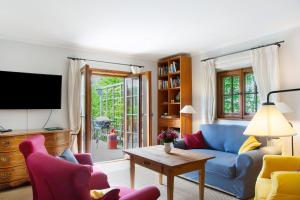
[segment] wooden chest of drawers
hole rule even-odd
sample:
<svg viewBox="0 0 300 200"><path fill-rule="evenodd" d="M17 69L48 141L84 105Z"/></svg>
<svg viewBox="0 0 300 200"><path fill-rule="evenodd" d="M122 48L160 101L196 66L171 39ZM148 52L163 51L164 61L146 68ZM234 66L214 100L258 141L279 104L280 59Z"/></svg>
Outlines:
<svg viewBox="0 0 300 200"><path fill-rule="evenodd" d="M3 190L7 188L14 187L18 186L25 183L29 180L25 163L23 156L19 150L19 145L24 139L35 134L41 134L45 136L45 145L50 155L58 155L62 153L65 148L69 147L70 141L70 131L68 130L51 131L39 130L29 130L27 131L15 131L7 133L0 134L0 190Z"/></svg>

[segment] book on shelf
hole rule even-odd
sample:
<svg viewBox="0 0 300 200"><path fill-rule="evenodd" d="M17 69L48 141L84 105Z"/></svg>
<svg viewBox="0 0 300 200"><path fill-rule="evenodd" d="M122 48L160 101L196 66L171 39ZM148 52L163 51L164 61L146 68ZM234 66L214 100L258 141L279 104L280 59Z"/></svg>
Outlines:
<svg viewBox="0 0 300 200"><path fill-rule="evenodd" d="M178 75L177 77L171 78L170 79L170 87L173 88L180 87L180 78Z"/></svg>
<svg viewBox="0 0 300 200"><path fill-rule="evenodd" d="M169 72L172 73L177 73L175 72L179 71L179 63L174 61L170 64L169 68Z"/></svg>
<svg viewBox="0 0 300 200"><path fill-rule="evenodd" d="M166 80L158 80L158 89L159 89L163 90L168 89L168 81Z"/></svg>
<svg viewBox="0 0 300 200"><path fill-rule="evenodd" d="M159 76L163 76L168 75L168 66L167 65L159 67Z"/></svg>

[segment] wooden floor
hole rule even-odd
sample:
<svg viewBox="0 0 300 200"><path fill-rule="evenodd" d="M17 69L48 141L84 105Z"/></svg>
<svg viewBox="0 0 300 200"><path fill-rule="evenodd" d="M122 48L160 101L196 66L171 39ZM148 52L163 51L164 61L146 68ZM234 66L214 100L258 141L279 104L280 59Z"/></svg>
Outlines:
<svg viewBox="0 0 300 200"><path fill-rule="evenodd" d="M130 186L129 169L129 163L126 159L122 161L119 161L100 164L96 167L101 169L108 175L110 184L113 186ZM136 166L136 188L138 188L149 185L155 185L160 189L161 193L161 200L166 200L166 185L159 185L159 179L158 174L151 171L142 167ZM174 193L174 200L198 200L198 188L197 184L185 180L181 178L175 178ZM19 187L21 188L13 189L8 191L0 192L0 200L32 200L31 186ZM233 197L223 193L209 188L205 188L205 200L238 200ZM166 183L166 180L164 176L164 183Z"/></svg>

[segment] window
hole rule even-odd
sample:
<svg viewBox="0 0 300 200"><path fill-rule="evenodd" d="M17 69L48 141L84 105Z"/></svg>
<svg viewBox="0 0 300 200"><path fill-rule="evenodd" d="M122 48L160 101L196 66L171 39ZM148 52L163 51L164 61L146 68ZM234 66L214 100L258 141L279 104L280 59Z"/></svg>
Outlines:
<svg viewBox="0 0 300 200"><path fill-rule="evenodd" d="M217 72L217 97L218 101L217 110L218 118L237 119L251 119L257 110L259 103L257 88L255 82L253 73L252 68L243 68L245 69L231 70L233 71Z"/></svg>

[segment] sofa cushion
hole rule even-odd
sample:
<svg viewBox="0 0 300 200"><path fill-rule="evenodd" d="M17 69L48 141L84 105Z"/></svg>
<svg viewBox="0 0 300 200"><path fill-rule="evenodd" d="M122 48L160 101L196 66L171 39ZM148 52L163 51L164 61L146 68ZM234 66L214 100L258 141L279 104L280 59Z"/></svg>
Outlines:
<svg viewBox="0 0 300 200"><path fill-rule="evenodd" d="M201 131L197 131L199 132L192 134L188 134L184 135L184 142L187 149L195 149L208 148L205 142Z"/></svg>
<svg viewBox="0 0 300 200"><path fill-rule="evenodd" d="M240 149L238 153L239 154L244 153L255 149L261 146L261 142L260 144L254 136L250 136L243 144L240 148Z"/></svg>
<svg viewBox="0 0 300 200"><path fill-rule="evenodd" d="M238 155L236 154L225 152L213 150L205 149L194 149L190 151L196 152L203 153L213 156L215 156L215 158L207 161L206 166L206 172L214 174L228 178L234 178L236 175L236 164L235 166L236 160Z"/></svg>
<svg viewBox="0 0 300 200"><path fill-rule="evenodd" d="M246 127L245 126L235 125L212 124L203 124L205 125L201 125L200 130L202 131L206 144L212 149L220 151L224 151L237 154L241 146L245 141L248 137L248 136L243 135L243 133Z"/></svg>

